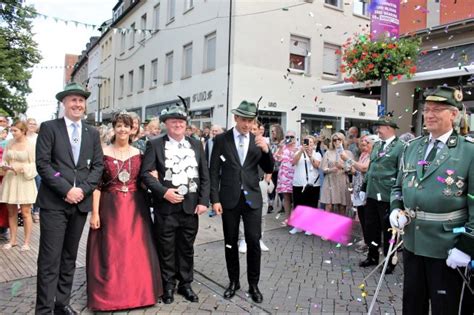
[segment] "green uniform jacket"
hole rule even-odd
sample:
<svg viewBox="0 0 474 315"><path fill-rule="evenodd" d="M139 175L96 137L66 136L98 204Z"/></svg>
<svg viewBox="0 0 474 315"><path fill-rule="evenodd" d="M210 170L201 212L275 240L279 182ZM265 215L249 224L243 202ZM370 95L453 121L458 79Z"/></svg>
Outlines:
<svg viewBox="0 0 474 315"><path fill-rule="evenodd" d="M429 142L428 137L417 138L413 140L406 146L401 161L396 184L392 189L391 196L391 210L398 209L404 209L424 212L431 216L438 214L445 214L464 209L466 213L464 217L447 220L414 218L404 229L405 233L403 237L405 248L417 255L441 259L447 258L449 250L455 247L474 258L474 237L465 233L459 233L452 229L464 227L474 229L474 145L470 137L461 137L453 133L446 144L438 152L435 159L427 169L423 177L422 173L424 156Z"/></svg>
<svg viewBox="0 0 474 315"><path fill-rule="evenodd" d="M395 184L398 172L399 162L404 145L402 141L397 138L395 138L386 148L384 152L380 152L381 144L381 140L374 145L370 158L370 165L365 177L366 191L367 197L379 201L390 202L390 194L392 186ZM377 194L380 194L380 198L378 198Z"/></svg>

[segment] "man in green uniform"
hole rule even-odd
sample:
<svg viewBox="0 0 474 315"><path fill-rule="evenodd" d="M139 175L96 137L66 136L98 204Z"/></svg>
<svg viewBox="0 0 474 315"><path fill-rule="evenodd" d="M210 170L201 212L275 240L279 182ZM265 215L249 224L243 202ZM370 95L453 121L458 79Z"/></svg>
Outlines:
<svg viewBox="0 0 474 315"><path fill-rule="evenodd" d="M431 135L417 138L408 143L402 157L397 181L391 192L391 207L390 222L393 227L404 228L404 251L403 255L404 271L403 314L428 314L431 299L431 314L457 314L461 295L462 280L456 268L467 266L474 254L474 237L471 232L474 227L474 140L470 137L461 137L452 129L462 107L462 92L453 88L441 86L433 90L425 92L425 105L423 111L425 127Z"/></svg>
<svg viewBox="0 0 474 315"><path fill-rule="evenodd" d="M383 234L383 246L384 254L387 254L389 246L390 234L388 230L390 226L388 218L390 206L390 191L396 180L401 153L403 149L403 142L396 137L395 131L398 127L394 121L392 115L388 115L379 119L375 124L377 127L377 132L381 140L374 145L370 158L370 165L365 177L366 192L367 196L366 210L364 213L367 236L367 244L369 247L368 255L365 261L360 262L359 266L366 267L373 265L377 265L379 261L379 247L382 243L381 235ZM390 262L385 273L389 274L393 272L395 265Z"/></svg>

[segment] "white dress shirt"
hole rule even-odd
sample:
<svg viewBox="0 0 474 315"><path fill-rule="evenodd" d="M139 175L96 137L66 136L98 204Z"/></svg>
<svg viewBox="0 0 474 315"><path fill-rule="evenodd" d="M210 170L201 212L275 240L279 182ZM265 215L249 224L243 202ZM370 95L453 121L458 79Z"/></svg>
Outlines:
<svg viewBox="0 0 474 315"><path fill-rule="evenodd" d="M69 138L71 143L73 142L72 137L73 131L74 129L72 125L75 123L78 125L79 143L81 143L82 128L82 124L81 120L80 120L76 122L73 121L64 116L64 118L66 125Z"/></svg>
<svg viewBox="0 0 474 315"><path fill-rule="evenodd" d="M447 142L453 131L453 129L450 129L448 132L442 135L437 138L433 138L432 134L430 134L429 139L429 144L425 153L425 157L424 158L426 159L434 144L436 140L439 140L440 141L437 146L437 150L438 150L444 147L444 146Z"/></svg>
<svg viewBox="0 0 474 315"><path fill-rule="evenodd" d="M243 158L244 162L248 151L250 139L250 136L248 132L247 134L243 134L244 136L243 143L244 141L244 160ZM240 140L239 135L241 134L234 126L233 130L234 140L237 151L237 152L240 150L239 147Z"/></svg>

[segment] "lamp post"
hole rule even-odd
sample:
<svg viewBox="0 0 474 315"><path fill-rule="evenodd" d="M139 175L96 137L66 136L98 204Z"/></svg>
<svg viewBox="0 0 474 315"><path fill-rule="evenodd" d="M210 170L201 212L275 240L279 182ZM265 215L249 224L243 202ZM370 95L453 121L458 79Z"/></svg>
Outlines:
<svg viewBox="0 0 474 315"><path fill-rule="evenodd" d="M98 84L97 83L98 89L98 98L97 102L98 102L97 114L96 125L100 125L101 121L101 95L102 80L107 80L108 78L100 76L95 76L91 78L95 79L100 80Z"/></svg>

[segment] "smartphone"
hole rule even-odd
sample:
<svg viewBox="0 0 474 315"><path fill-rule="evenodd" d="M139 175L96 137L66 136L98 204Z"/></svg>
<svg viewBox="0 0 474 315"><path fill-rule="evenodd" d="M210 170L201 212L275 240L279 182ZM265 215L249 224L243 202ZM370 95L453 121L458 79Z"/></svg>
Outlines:
<svg viewBox="0 0 474 315"><path fill-rule="evenodd" d="M304 140L303 138L303 144L305 145L309 145L309 139L305 138Z"/></svg>

